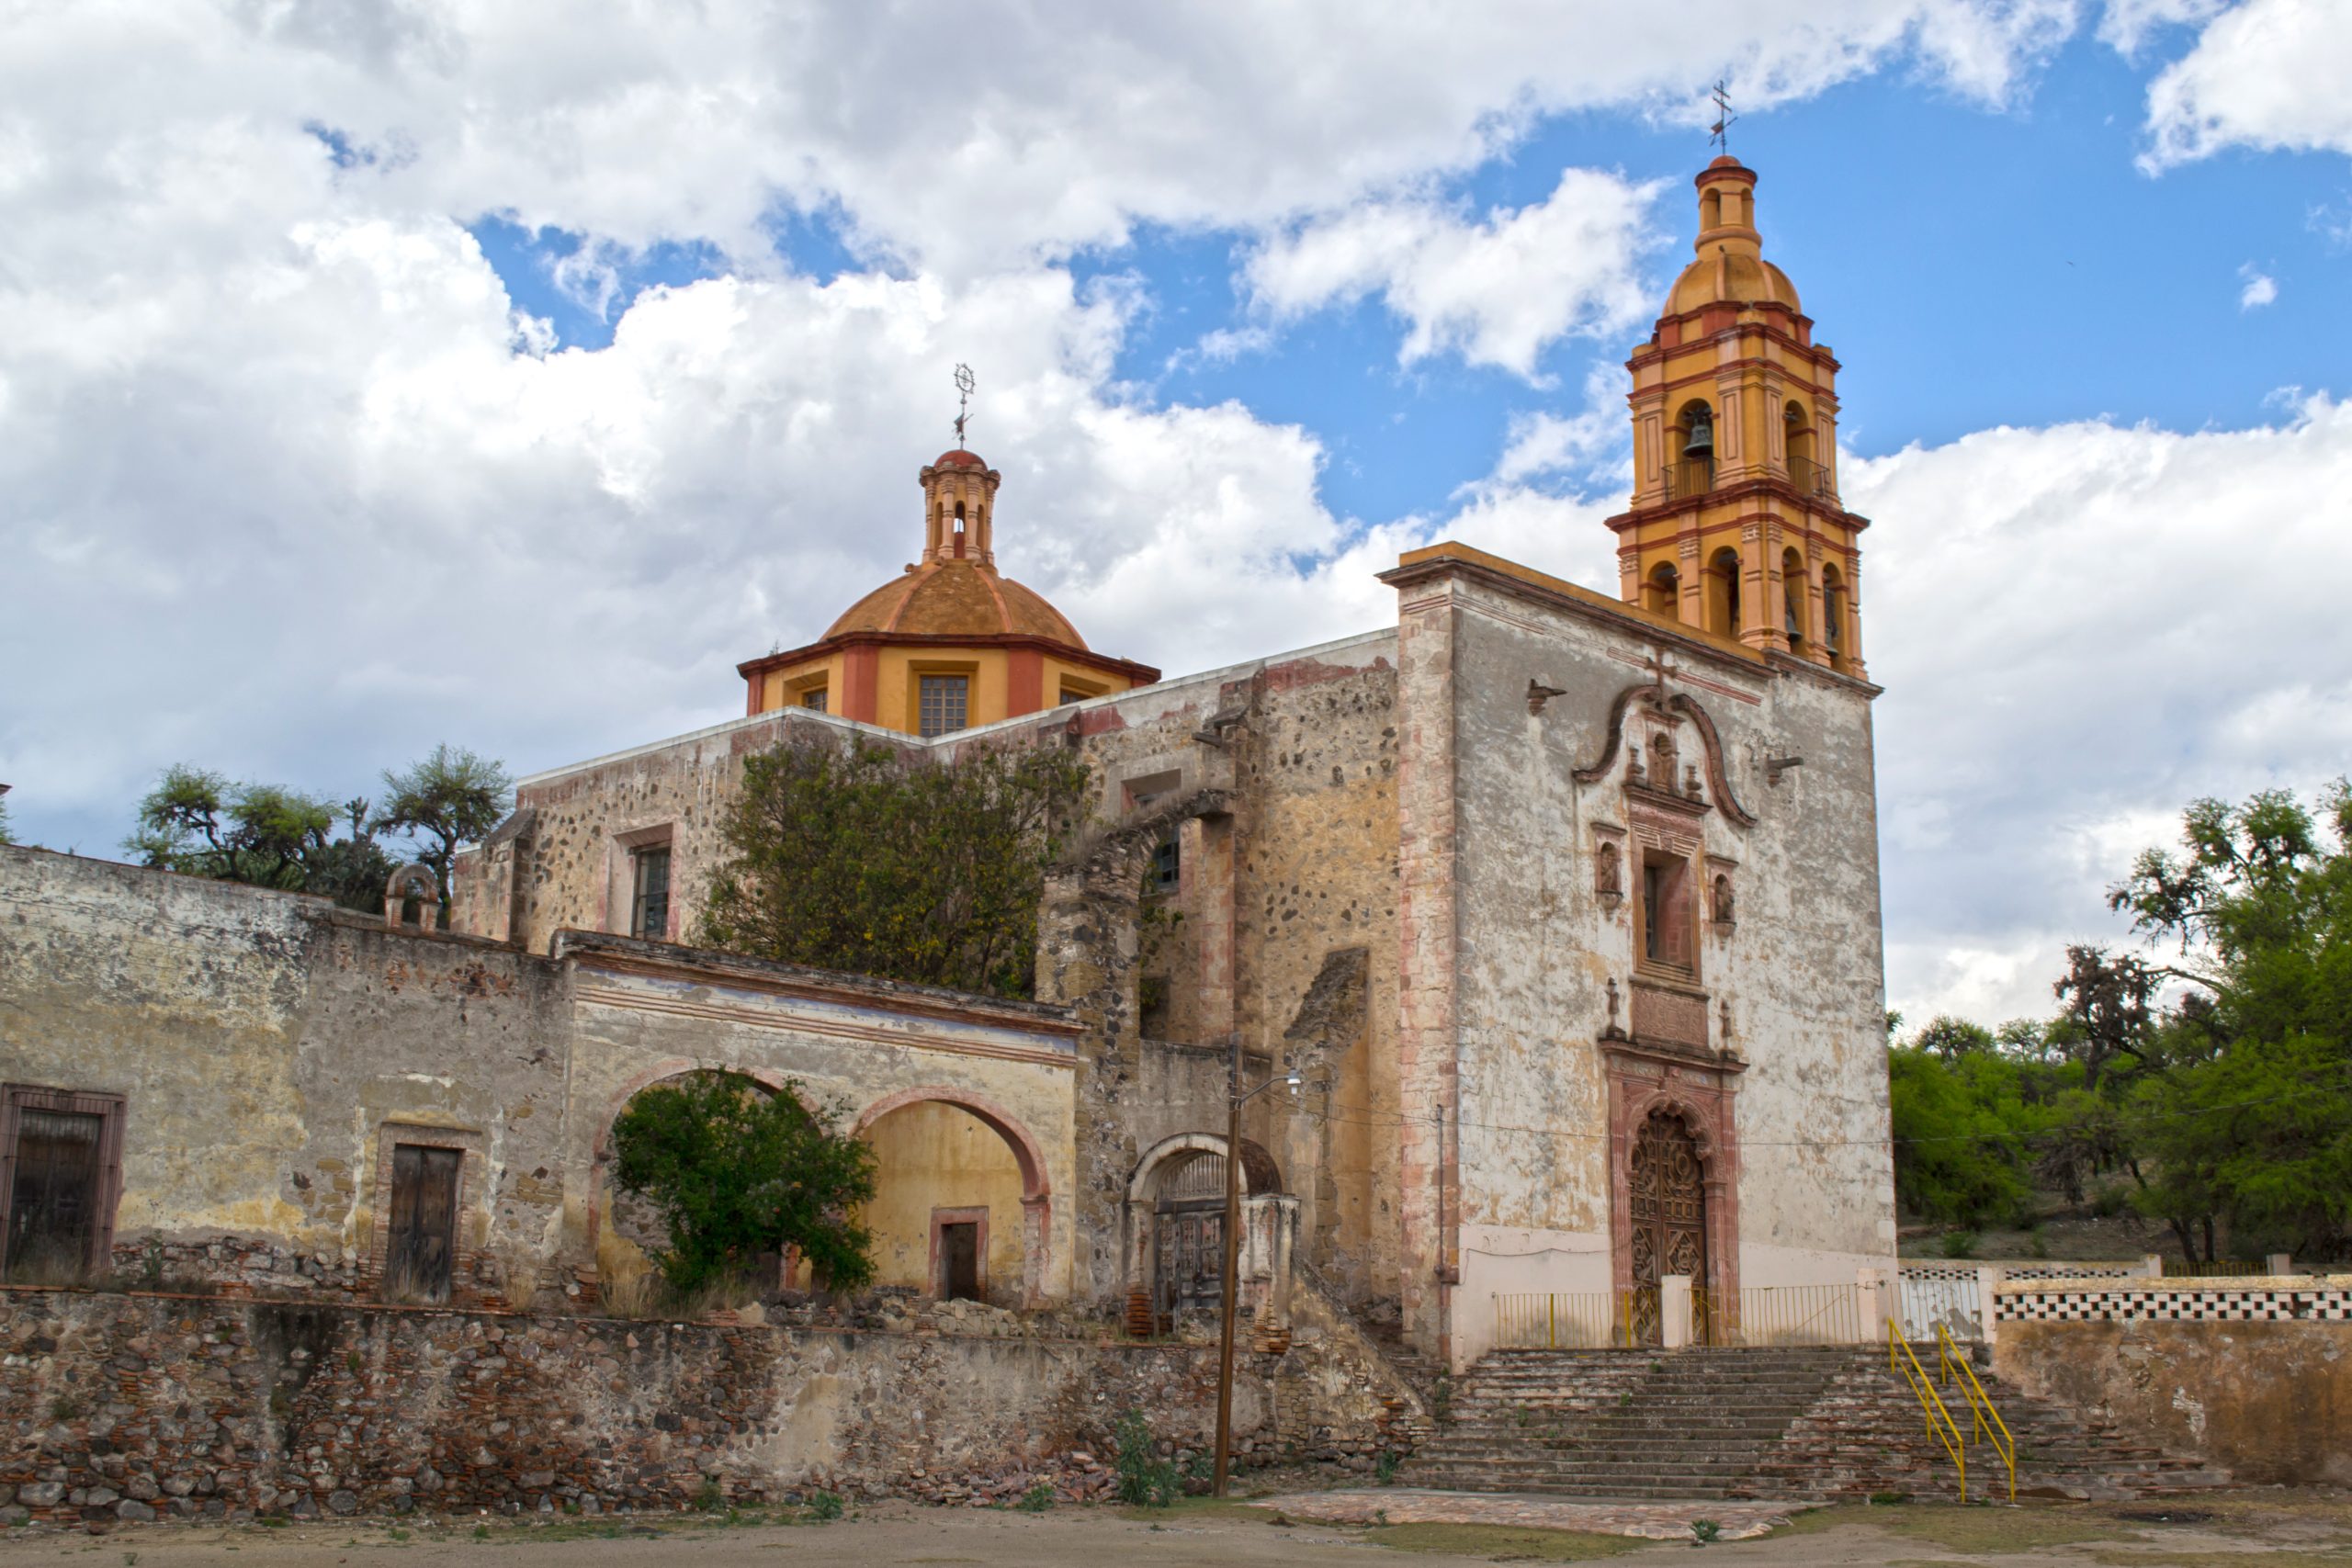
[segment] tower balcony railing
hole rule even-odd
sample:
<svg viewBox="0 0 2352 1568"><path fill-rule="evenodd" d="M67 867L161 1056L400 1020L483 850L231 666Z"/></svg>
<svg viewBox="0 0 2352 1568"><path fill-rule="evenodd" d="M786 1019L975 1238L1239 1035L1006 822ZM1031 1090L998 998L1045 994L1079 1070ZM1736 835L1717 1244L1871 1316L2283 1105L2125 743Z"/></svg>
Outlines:
<svg viewBox="0 0 2352 1568"><path fill-rule="evenodd" d="M1826 466L1811 458L1792 454L1787 460L1791 481L1800 492L1812 495L1828 496L1834 493L1830 474Z"/></svg>
<svg viewBox="0 0 2352 1568"><path fill-rule="evenodd" d="M1714 490L1714 465L1711 457L1679 458L1668 464L1663 470L1662 482L1665 499L1669 501L1685 499L1708 493Z"/></svg>

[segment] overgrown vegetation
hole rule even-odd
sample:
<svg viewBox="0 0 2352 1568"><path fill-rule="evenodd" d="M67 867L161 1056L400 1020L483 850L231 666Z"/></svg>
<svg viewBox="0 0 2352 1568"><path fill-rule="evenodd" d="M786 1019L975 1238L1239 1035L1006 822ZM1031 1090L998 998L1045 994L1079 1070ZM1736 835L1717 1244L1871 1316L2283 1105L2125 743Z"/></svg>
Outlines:
<svg viewBox="0 0 2352 1568"><path fill-rule="evenodd" d="M1180 1473L1173 1461L1159 1457L1149 1424L1141 1410L1131 1408L1122 1415L1114 1428L1114 1467L1116 1476L1116 1496L1121 1502L1137 1506L1168 1507L1181 1492Z"/></svg>
<svg viewBox="0 0 2352 1568"><path fill-rule="evenodd" d="M2185 812L2180 851L2146 850L2108 897L2151 942L2146 954L2074 945L2053 991L2063 1010L2050 1021L2018 1021L1996 1031L1941 1017L1890 1051L1896 1178L1902 1201L1918 1214L1964 1229L1993 1223L2033 1225L2039 1191L2107 1213L2125 1204L2164 1224L2188 1262L2285 1251L2319 1262L2352 1253L2352 790L2339 780L2314 812L2288 792L2261 792L2239 806L2202 799Z"/></svg>
<svg viewBox="0 0 2352 1568"><path fill-rule="evenodd" d="M435 922L445 924L451 863L458 848L488 833L509 810L513 784L500 763L444 744L409 769L382 774L389 797L378 807L364 796L339 803L280 784L232 782L223 774L184 763L168 768L140 805L137 828L122 843L141 863L205 877L318 895L352 908L379 909L391 872L409 859L432 867L443 892Z"/></svg>
<svg viewBox="0 0 2352 1568"><path fill-rule="evenodd" d="M809 1107L792 1081L772 1094L745 1077L707 1073L649 1088L636 1096L613 1124L614 1179L624 1191L643 1196L663 1212L670 1243L655 1258L669 1289L683 1295L741 1278L789 1245L822 1281L832 1289L854 1290L872 1279L871 1234L849 1216L875 1192L874 1155L865 1142L833 1129L848 1116L846 1104Z"/></svg>
<svg viewBox="0 0 2352 1568"><path fill-rule="evenodd" d="M707 945L795 964L1009 997L1033 993L1036 922L1045 871L1078 818L1088 779L1087 764L1062 750L974 750L947 766L913 762L893 749L857 739L845 750L827 744L790 745L748 759L743 786L721 825L725 851L695 934Z"/></svg>

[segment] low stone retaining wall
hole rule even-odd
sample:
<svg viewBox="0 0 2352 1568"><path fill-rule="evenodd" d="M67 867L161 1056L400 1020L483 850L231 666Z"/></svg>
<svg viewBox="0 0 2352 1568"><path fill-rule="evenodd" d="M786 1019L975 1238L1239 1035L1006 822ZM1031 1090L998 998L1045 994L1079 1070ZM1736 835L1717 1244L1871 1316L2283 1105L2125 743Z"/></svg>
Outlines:
<svg viewBox="0 0 2352 1568"><path fill-rule="evenodd" d="M665 1509L719 1500L768 1502L815 1490L953 1502L1016 1495L1042 1478L1070 1497L1108 1491L1111 1427L1124 1410L1140 1408L1171 1453L1204 1447L1214 1421L1215 1348L1046 1337L1022 1316L961 1303L883 1330L649 1322L149 1294L0 1290L0 1523L403 1512ZM1241 1357L1234 1411L1238 1450L1258 1460L1334 1460L1368 1468L1399 1414L1342 1342L1320 1336L1284 1353Z"/></svg>
<svg viewBox="0 0 2352 1568"><path fill-rule="evenodd" d="M1993 1356L1998 1374L2031 1392L2109 1419L2175 1451L2196 1455L2227 1470L2241 1483L2352 1484L2352 1276L2156 1280L2071 1285L2054 1280L2001 1287Z"/></svg>

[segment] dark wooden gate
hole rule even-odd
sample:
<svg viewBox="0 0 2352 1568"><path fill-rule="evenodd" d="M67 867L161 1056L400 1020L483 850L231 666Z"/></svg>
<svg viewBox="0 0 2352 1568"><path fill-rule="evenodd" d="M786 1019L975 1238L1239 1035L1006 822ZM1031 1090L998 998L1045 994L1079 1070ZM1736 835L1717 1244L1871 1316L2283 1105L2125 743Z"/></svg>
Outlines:
<svg viewBox="0 0 2352 1568"><path fill-rule="evenodd" d="M1688 1276L1700 1290L1707 1285L1703 1175L1696 1144L1679 1114L1653 1111L1636 1134L1629 1167L1633 1296L1627 1306L1632 1337L1635 1343L1657 1344L1662 1341L1660 1283L1666 1276Z"/></svg>
<svg viewBox="0 0 2352 1568"><path fill-rule="evenodd" d="M386 1262L386 1291L396 1298L438 1303L447 1301L451 1288L461 1150L400 1144L394 1149L393 1179Z"/></svg>
<svg viewBox="0 0 2352 1568"><path fill-rule="evenodd" d="M21 1281L62 1281L77 1278L90 1267L101 1187L104 1118L98 1115L25 1107L17 1111L16 1156L5 1255L9 1277Z"/></svg>

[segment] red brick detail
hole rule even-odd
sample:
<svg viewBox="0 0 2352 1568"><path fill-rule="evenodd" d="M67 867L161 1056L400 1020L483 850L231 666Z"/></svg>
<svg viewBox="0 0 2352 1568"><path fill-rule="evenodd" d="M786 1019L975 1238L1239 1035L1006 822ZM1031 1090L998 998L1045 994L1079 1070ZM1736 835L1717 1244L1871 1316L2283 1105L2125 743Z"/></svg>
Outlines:
<svg viewBox="0 0 2352 1568"><path fill-rule="evenodd" d="M1739 1275L1738 1156L1736 1112L1736 1072L1684 1063L1621 1045L1603 1043L1608 1096L1611 1253L1613 1287L1623 1292L1633 1288L1630 1164L1634 1135L1654 1110L1678 1112L1697 1143L1703 1172L1706 1247L1710 1279L1693 1282L1717 1292L1736 1292Z"/></svg>
<svg viewBox="0 0 2352 1568"><path fill-rule="evenodd" d="M1034 648L1014 648L1009 654L1007 716L1017 716L1041 710L1046 705L1043 696L1043 654Z"/></svg>

